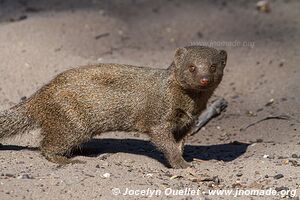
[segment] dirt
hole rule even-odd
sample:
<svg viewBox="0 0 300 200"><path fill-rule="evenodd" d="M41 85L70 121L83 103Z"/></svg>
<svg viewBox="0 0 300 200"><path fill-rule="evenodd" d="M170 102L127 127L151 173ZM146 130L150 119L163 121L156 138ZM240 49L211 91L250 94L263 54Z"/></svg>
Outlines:
<svg viewBox="0 0 300 200"><path fill-rule="evenodd" d="M67 69L90 63L111 62L166 68L173 58L174 50L178 47L194 44L204 44L227 50L229 56L224 79L213 98L223 97L230 103L225 113L214 119L200 132L189 139L185 149L185 158L193 163L191 169L175 170L167 168L163 156L150 144L145 136L138 133L111 133L94 139L74 153L74 157L87 162L84 164L58 166L49 162L41 156L38 150L38 131L2 142L0 149L0 199L148 199L232 199L234 195L208 195L209 190L218 189L240 191L263 190L291 191L286 195L270 196L266 195L258 196L241 195L239 199L279 199L285 197L299 200L300 190L300 100L300 72L299 67L300 37L300 2L295 0L270 1L270 12L265 13L256 9L256 1L237 0L231 1L181 1L177 0L161 1L140 0L142 1L58 0L0 0L0 110L6 109L29 96L59 73ZM288 115L288 119L269 119L256 124L244 130L240 128L271 115L271 116ZM199 190L199 194L194 195L190 193L166 195L168 191L177 192L184 189ZM136 195L122 195L127 189L135 190ZM152 197L146 192L147 189L157 193ZM143 196L141 189L146 190Z"/></svg>

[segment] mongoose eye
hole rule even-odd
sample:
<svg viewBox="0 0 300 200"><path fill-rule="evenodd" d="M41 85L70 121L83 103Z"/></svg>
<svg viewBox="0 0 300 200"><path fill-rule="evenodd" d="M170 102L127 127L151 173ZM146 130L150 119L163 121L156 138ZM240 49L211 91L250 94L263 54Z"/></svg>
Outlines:
<svg viewBox="0 0 300 200"><path fill-rule="evenodd" d="M215 72L216 70L216 65L214 64L210 66L210 70L211 72Z"/></svg>
<svg viewBox="0 0 300 200"><path fill-rule="evenodd" d="M192 72L194 72L196 68L194 65L190 65L189 67L189 71Z"/></svg>

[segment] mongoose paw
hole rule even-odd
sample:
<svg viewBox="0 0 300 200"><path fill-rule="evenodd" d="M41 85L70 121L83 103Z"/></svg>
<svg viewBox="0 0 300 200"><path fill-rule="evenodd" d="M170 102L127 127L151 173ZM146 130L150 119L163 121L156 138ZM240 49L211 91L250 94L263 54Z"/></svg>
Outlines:
<svg viewBox="0 0 300 200"><path fill-rule="evenodd" d="M171 163L171 167L175 169L185 169L192 166L191 164L183 160L180 161L172 164Z"/></svg>
<svg viewBox="0 0 300 200"><path fill-rule="evenodd" d="M84 164L87 162L79 160L75 159L71 159L64 156L58 155L48 154L44 154L45 158L49 161L57 164L61 166L63 166L69 164Z"/></svg>
<svg viewBox="0 0 300 200"><path fill-rule="evenodd" d="M69 162L70 160L70 164L85 164L88 162L80 160L76 159L72 159L72 161L70 158Z"/></svg>

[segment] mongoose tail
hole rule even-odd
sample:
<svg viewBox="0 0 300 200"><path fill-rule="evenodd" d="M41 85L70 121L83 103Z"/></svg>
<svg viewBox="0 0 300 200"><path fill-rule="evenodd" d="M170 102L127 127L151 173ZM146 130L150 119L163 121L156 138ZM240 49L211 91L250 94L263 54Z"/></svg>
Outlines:
<svg viewBox="0 0 300 200"><path fill-rule="evenodd" d="M7 110L0 112L0 139L5 138L11 137L16 135L25 133L33 129L35 125L35 123L26 115L26 111L24 107L24 103L23 102Z"/></svg>

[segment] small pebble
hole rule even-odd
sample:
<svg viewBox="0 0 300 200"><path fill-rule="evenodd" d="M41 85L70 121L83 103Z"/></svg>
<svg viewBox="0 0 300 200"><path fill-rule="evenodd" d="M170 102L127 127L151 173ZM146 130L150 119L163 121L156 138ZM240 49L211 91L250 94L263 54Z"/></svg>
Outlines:
<svg viewBox="0 0 300 200"><path fill-rule="evenodd" d="M18 175L17 179L35 179L33 177L28 174L23 174L19 176Z"/></svg>
<svg viewBox="0 0 300 200"><path fill-rule="evenodd" d="M263 158L269 158L269 155L263 155Z"/></svg>
<svg viewBox="0 0 300 200"><path fill-rule="evenodd" d="M275 156L273 155L268 157L270 158L268 159L275 159Z"/></svg>
<svg viewBox="0 0 300 200"><path fill-rule="evenodd" d="M10 178L14 178L16 176L14 174L8 173L4 173L6 174L1 174L1 176L5 176Z"/></svg>
<svg viewBox="0 0 300 200"><path fill-rule="evenodd" d="M300 158L300 156L299 156L296 154L292 154L292 156L290 157L295 158Z"/></svg>
<svg viewBox="0 0 300 200"><path fill-rule="evenodd" d="M266 0L261 0L262 1L258 1L256 4L257 10L261 11L262 12L266 13L270 12L270 5L268 1Z"/></svg>
<svg viewBox="0 0 300 200"><path fill-rule="evenodd" d="M249 116L252 117L257 116L257 114L256 114L252 111L249 110L245 113Z"/></svg>
<svg viewBox="0 0 300 200"><path fill-rule="evenodd" d="M269 106L273 104L274 103L274 99L273 98L269 100L265 105L265 106Z"/></svg>
<svg viewBox="0 0 300 200"><path fill-rule="evenodd" d="M262 143L263 141L263 139L257 139L256 142L258 143Z"/></svg>
<svg viewBox="0 0 300 200"><path fill-rule="evenodd" d="M287 159L283 161L283 164L287 165L287 163L288 165L290 161L289 160L289 159Z"/></svg>
<svg viewBox="0 0 300 200"><path fill-rule="evenodd" d="M110 153L106 153L101 155L100 154L99 159L104 160L105 160L112 155Z"/></svg>
<svg viewBox="0 0 300 200"><path fill-rule="evenodd" d="M213 182L216 184L220 184L221 181L218 176L214 176L213 178Z"/></svg>
<svg viewBox="0 0 300 200"><path fill-rule="evenodd" d="M282 186L281 187L277 187L274 189L278 192L283 190L288 191L290 189L288 187Z"/></svg>
<svg viewBox="0 0 300 200"><path fill-rule="evenodd" d="M112 175L109 173L104 173L103 176L104 178L108 178Z"/></svg>
<svg viewBox="0 0 300 200"><path fill-rule="evenodd" d="M25 96L21 97L21 101L25 101L27 98L28 97Z"/></svg>
<svg viewBox="0 0 300 200"><path fill-rule="evenodd" d="M284 175L282 174L278 174L274 176L274 179L280 179L284 177Z"/></svg>
<svg viewBox="0 0 300 200"><path fill-rule="evenodd" d="M283 156L279 156L278 159L285 159L289 157Z"/></svg>
<svg viewBox="0 0 300 200"><path fill-rule="evenodd" d="M239 171L236 175L237 177L241 177L243 174L240 172Z"/></svg>
<svg viewBox="0 0 300 200"><path fill-rule="evenodd" d="M295 167L300 166L300 164L297 164L299 163L295 160L289 160L289 161L292 165L293 166Z"/></svg>
<svg viewBox="0 0 300 200"><path fill-rule="evenodd" d="M152 177L154 175L152 173L148 173L147 175L146 173L146 177Z"/></svg>
<svg viewBox="0 0 300 200"><path fill-rule="evenodd" d="M284 63L282 60L279 64L279 67L283 67Z"/></svg>
<svg viewBox="0 0 300 200"><path fill-rule="evenodd" d="M198 37L200 38L204 37L203 36L202 32L198 31L197 34Z"/></svg>

